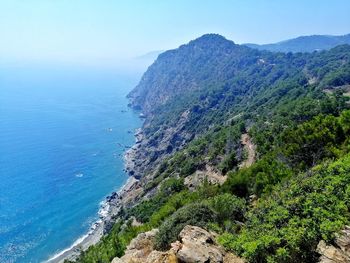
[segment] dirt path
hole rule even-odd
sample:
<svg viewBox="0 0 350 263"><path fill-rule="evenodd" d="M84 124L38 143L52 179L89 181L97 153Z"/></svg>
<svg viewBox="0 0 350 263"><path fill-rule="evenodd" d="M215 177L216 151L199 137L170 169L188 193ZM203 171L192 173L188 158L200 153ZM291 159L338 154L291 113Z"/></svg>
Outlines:
<svg viewBox="0 0 350 263"><path fill-rule="evenodd" d="M249 167L255 162L256 154L256 147L253 143L250 137L247 133L241 135L241 142L244 147L244 148L248 155L246 159L240 164L240 168L245 168Z"/></svg>

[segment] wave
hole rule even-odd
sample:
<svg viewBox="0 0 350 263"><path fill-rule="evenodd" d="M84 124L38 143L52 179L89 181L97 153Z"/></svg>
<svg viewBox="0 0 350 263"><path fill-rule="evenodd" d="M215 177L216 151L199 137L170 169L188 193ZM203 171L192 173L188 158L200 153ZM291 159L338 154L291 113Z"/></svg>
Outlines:
<svg viewBox="0 0 350 263"><path fill-rule="evenodd" d="M89 234L90 233L86 234L77 239L70 247L63 250L59 252L52 257L50 258L46 261L43 262L49 262L61 256L65 253L71 250L76 246L83 242L89 235Z"/></svg>

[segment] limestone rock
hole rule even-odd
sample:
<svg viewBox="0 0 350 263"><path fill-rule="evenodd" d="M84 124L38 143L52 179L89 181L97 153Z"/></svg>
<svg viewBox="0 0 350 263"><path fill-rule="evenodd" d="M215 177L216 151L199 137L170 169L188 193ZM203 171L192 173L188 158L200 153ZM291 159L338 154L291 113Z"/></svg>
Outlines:
<svg viewBox="0 0 350 263"><path fill-rule="evenodd" d="M123 263L123 261L119 258L114 258L111 263Z"/></svg>
<svg viewBox="0 0 350 263"><path fill-rule="evenodd" d="M331 245L327 245L325 241L321 240L318 245L317 248L317 252L322 255L321 256L319 260L320 263L346 263L350 262L350 227L345 227L345 229L340 232L335 240L335 244L336 246Z"/></svg>
<svg viewBox="0 0 350 263"><path fill-rule="evenodd" d="M202 185L205 180L207 180L212 184L218 184L222 185L227 179L227 176L222 175L220 171L206 163L205 167L202 167L201 170L198 170L193 174L185 178L184 183L190 190L195 190L198 186Z"/></svg>
<svg viewBox="0 0 350 263"><path fill-rule="evenodd" d="M125 251L125 255L120 258L113 259L112 263L191 263L245 263L242 259L231 253L227 253L221 246L215 243L214 235L199 227L187 225L180 233L179 238L180 240L171 244L171 249L166 252L154 250L153 245L154 245L155 237L159 230L155 229L148 232L139 234L136 238L133 239Z"/></svg>
<svg viewBox="0 0 350 263"><path fill-rule="evenodd" d="M215 243L214 236L207 231L199 227L187 225L180 233L179 237L180 237L181 244L175 243L171 245L179 250L175 253L180 261L186 263L243 263L244 261L230 253L226 253L224 249Z"/></svg>
<svg viewBox="0 0 350 263"><path fill-rule="evenodd" d="M157 251L153 249L154 239L158 231L156 228L152 230L144 233L141 233L135 238L131 241L125 252L125 255L120 258L114 258L112 263L177 263L177 260L173 252L163 252Z"/></svg>

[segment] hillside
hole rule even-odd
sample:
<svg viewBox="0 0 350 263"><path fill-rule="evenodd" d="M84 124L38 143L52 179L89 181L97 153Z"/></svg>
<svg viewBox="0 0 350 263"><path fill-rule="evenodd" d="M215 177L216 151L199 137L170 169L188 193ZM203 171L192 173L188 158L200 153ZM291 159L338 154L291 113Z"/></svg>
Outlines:
<svg viewBox="0 0 350 263"><path fill-rule="evenodd" d="M276 52L310 52L324 50L328 50L337 46L345 44L350 44L350 34L339 36L323 35L319 35L303 36L271 44L265 44L261 45L255 44L245 44L246 46L257 49L262 50L266 50Z"/></svg>
<svg viewBox="0 0 350 263"><path fill-rule="evenodd" d="M248 119L255 118L256 114L273 115L276 110L288 107L288 103L280 98L290 99L290 103L298 101L298 98L304 98L298 104L311 104L319 97L328 98L321 90L339 80L335 85L339 86L348 81L348 64L341 60L340 56L348 57L349 46L341 46L327 53L321 52L313 55L309 54L275 54L270 52L254 50L244 46L237 45L221 36L210 34L201 37L175 50L165 52L150 66L138 85L129 95L133 108L141 110L147 117L143 131L143 139L137 146L139 150L133 154L135 161L129 168L133 175L138 176L154 166L160 159L180 149L192 139L215 125L221 125L231 119L243 114L247 115L247 124L252 123ZM336 74L345 74L346 81ZM304 105L299 107L308 107Z"/></svg>
<svg viewBox="0 0 350 263"><path fill-rule="evenodd" d="M78 258L77 262L109 262L114 258L113 262L231 262L317 262L323 250L318 249L322 244L335 245L336 235L350 223L349 167L350 117L348 93L350 89L350 45L340 45L328 51L309 53L277 53L259 50L239 45L219 35L207 34L176 49L162 53L148 69L135 89L128 95L131 106L145 115L145 123L137 135L137 143L127 152L127 171L138 180L127 197L123 196L123 206L112 229L96 246L91 247Z"/></svg>

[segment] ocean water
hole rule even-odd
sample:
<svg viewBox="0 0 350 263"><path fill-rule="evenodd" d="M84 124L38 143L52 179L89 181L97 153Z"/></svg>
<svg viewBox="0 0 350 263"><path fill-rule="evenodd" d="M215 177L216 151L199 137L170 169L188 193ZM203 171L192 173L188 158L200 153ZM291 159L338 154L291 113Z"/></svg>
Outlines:
<svg viewBox="0 0 350 263"><path fill-rule="evenodd" d="M68 247L78 238L86 233L91 225L98 217L99 204L107 195L121 187L127 181L127 176L123 171L123 161L122 156L126 147L134 143L133 131L142 124L136 113L127 108L128 101L125 97L136 82L138 78L123 77L110 70L37 67L0 67L0 262L41 262Z"/></svg>

